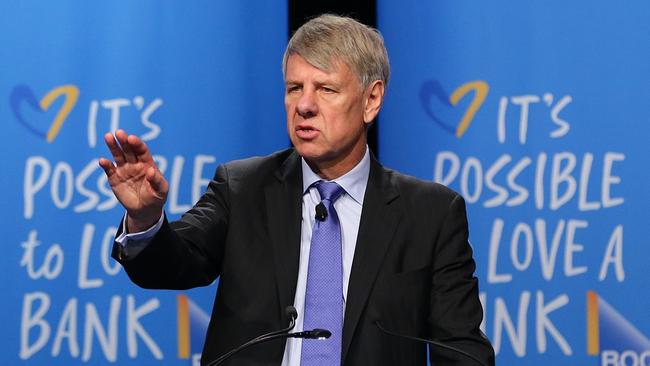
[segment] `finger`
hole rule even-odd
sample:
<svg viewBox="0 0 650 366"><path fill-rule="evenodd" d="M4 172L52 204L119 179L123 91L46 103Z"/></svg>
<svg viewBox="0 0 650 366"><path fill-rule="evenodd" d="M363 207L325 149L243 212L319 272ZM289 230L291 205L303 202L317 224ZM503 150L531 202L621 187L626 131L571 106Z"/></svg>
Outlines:
<svg viewBox="0 0 650 366"><path fill-rule="evenodd" d="M106 176L110 178L114 173L116 169L112 162L107 159L103 158L100 158L98 162L99 166L103 169L106 175Z"/></svg>
<svg viewBox="0 0 650 366"><path fill-rule="evenodd" d="M128 136L124 130L119 129L114 133L120 145L124 155L126 162L131 163L136 163L137 159L128 141Z"/></svg>
<svg viewBox="0 0 650 366"><path fill-rule="evenodd" d="M149 168L147 172L146 177L153 191L161 198L165 198L168 190L168 183L160 171L154 166Z"/></svg>
<svg viewBox="0 0 650 366"><path fill-rule="evenodd" d="M152 156L149 149L145 143L141 139L134 135L129 135L127 140L132 151L138 161L149 164L154 164Z"/></svg>
<svg viewBox="0 0 650 366"><path fill-rule="evenodd" d="M114 161L115 161L118 166L123 165L126 160L123 152L114 136L110 133L105 133L104 138L105 142L110 151Z"/></svg>

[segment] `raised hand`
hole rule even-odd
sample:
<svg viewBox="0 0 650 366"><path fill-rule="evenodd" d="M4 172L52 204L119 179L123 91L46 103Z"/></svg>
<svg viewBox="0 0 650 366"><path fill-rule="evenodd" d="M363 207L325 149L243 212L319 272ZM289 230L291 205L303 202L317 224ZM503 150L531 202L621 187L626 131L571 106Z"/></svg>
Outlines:
<svg viewBox="0 0 650 366"><path fill-rule="evenodd" d="M99 158L99 164L106 173L110 185L116 197L126 210L128 215L127 220L128 232L137 232L145 230L154 225L159 219L166 200L169 187L168 183L158 169L146 144L135 135L128 135L122 130L117 130L114 137L109 132L103 136L115 163L105 158Z"/></svg>

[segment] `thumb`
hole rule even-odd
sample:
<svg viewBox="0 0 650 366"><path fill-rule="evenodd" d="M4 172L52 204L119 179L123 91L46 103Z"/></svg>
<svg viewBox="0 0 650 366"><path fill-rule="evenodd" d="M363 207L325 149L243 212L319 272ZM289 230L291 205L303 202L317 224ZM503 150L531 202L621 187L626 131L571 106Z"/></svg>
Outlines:
<svg viewBox="0 0 650 366"><path fill-rule="evenodd" d="M154 194L158 196L158 198L165 199L168 191L168 183L160 171L154 166L148 168L146 175L146 178L149 183Z"/></svg>

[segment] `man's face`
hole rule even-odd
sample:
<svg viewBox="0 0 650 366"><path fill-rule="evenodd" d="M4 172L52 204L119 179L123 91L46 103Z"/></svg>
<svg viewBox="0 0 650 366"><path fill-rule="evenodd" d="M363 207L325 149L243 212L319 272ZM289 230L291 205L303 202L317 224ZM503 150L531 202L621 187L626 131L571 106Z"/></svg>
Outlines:
<svg viewBox="0 0 650 366"><path fill-rule="evenodd" d="M358 79L352 72L349 67L341 62L335 63L329 73L312 66L298 54L293 54L288 58L285 77L285 106L287 114L287 127L290 138L299 154L306 159L317 172L330 169L345 172L353 167L364 156L366 143L366 125L372 121L376 112L369 121L364 121L368 117L364 110L367 104L366 98L368 93L364 93Z"/></svg>

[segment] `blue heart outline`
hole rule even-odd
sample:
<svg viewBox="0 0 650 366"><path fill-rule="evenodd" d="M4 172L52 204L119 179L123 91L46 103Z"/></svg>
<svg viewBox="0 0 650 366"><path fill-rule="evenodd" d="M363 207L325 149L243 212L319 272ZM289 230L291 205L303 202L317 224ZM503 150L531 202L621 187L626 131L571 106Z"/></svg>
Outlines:
<svg viewBox="0 0 650 366"><path fill-rule="evenodd" d="M30 106L36 110L42 112L46 112L41 107L32 90L26 85L21 84L14 87L10 96L10 106L14 114L20 123L33 133L45 139L46 137L46 133L35 128L23 118L20 108L21 102L25 101Z"/></svg>
<svg viewBox="0 0 650 366"><path fill-rule="evenodd" d="M453 107L449 100L449 95L437 80L425 80L422 84L419 95L420 101L423 108L427 115L440 126L445 130L453 135L456 133L456 127L451 126L436 116L430 107L430 102L432 97L435 97L446 106Z"/></svg>

